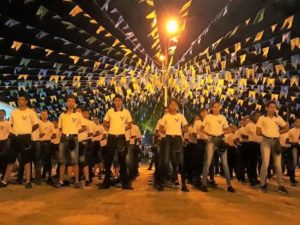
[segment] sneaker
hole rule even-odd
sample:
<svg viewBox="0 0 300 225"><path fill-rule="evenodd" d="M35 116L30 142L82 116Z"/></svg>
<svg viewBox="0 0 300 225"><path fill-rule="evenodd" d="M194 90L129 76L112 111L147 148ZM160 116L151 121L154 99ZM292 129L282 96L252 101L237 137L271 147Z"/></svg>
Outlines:
<svg viewBox="0 0 300 225"><path fill-rule="evenodd" d="M82 186L80 182L78 182L74 184L74 188L78 189L82 188Z"/></svg>
<svg viewBox="0 0 300 225"><path fill-rule="evenodd" d="M208 181L208 184L212 187L217 187L217 185L215 181L216 180L210 180L212 181Z"/></svg>
<svg viewBox="0 0 300 225"><path fill-rule="evenodd" d="M26 182L25 185L25 189L32 189L32 183L30 182Z"/></svg>
<svg viewBox="0 0 300 225"><path fill-rule="evenodd" d="M207 186L204 185L199 189L203 192L208 192Z"/></svg>
<svg viewBox="0 0 300 225"><path fill-rule="evenodd" d="M158 185L157 188L157 190L161 192L164 191L164 186L162 185Z"/></svg>
<svg viewBox="0 0 300 225"><path fill-rule="evenodd" d="M280 193L287 194L288 192L284 186L279 186L278 191Z"/></svg>
<svg viewBox="0 0 300 225"><path fill-rule="evenodd" d="M6 188L7 187L7 183L3 181L0 181L0 188Z"/></svg>
<svg viewBox="0 0 300 225"><path fill-rule="evenodd" d="M125 190L133 190L134 189L131 185L127 184L126 185L122 185L122 189Z"/></svg>
<svg viewBox="0 0 300 225"><path fill-rule="evenodd" d="M235 193L235 189L231 186L228 186L227 189L228 192Z"/></svg>
<svg viewBox="0 0 300 225"><path fill-rule="evenodd" d="M265 193L267 192L267 185L266 184L262 186L261 186L259 190L260 192Z"/></svg>
<svg viewBox="0 0 300 225"><path fill-rule="evenodd" d="M177 180L173 183L177 186L179 185L179 181Z"/></svg>
<svg viewBox="0 0 300 225"><path fill-rule="evenodd" d="M184 192L189 192L189 190L186 185L183 185L181 189L183 193Z"/></svg>
<svg viewBox="0 0 300 225"><path fill-rule="evenodd" d="M99 185L99 189L109 189L110 188L110 184L108 183L103 183Z"/></svg>
<svg viewBox="0 0 300 225"><path fill-rule="evenodd" d="M91 182L92 183L90 180L86 180L85 182L85 186L91 186Z"/></svg>
<svg viewBox="0 0 300 225"><path fill-rule="evenodd" d="M58 182L53 185L55 188L62 188L64 184L60 182Z"/></svg>
<svg viewBox="0 0 300 225"><path fill-rule="evenodd" d="M35 179L34 183L36 184L34 185L42 185L42 183L40 179Z"/></svg>

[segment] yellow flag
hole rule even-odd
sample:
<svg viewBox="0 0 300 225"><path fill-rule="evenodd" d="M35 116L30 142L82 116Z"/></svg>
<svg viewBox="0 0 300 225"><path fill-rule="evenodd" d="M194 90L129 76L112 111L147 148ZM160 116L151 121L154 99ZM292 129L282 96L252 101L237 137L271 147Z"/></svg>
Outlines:
<svg viewBox="0 0 300 225"><path fill-rule="evenodd" d="M73 17L77 15L78 14L83 11L78 5L76 6L70 11L69 15L73 16Z"/></svg>
<svg viewBox="0 0 300 225"><path fill-rule="evenodd" d="M102 26L101 26L97 29L96 33L99 34L101 34L99 33L105 30L106 29Z"/></svg>
<svg viewBox="0 0 300 225"><path fill-rule="evenodd" d="M269 51L269 47L266 47L262 49L263 51L263 56L267 58L268 56Z"/></svg>
<svg viewBox="0 0 300 225"><path fill-rule="evenodd" d="M235 52L237 52L241 50L241 42L237 43L235 45Z"/></svg>
<svg viewBox="0 0 300 225"><path fill-rule="evenodd" d="M190 7L192 2L192 0L189 0L189 1L185 3L182 7L179 12L180 13L184 11Z"/></svg>
<svg viewBox="0 0 300 225"><path fill-rule="evenodd" d="M23 43L15 41L13 41L13 45L12 43L11 48L16 50L17 51L20 49L23 44Z"/></svg>
<svg viewBox="0 0 300 225"><path fill-rule="evenodd" d="M81 57L75 56L69 56L69 58L73 59L73 63L76 64L80 58Z"/></svg>
<svg viewBox="0 0 300 225"><path fill-rule="evenodd" d="M281 30L285 28L290 29L292 27L293 23L294 15L293 15L289 17L285 19L285 20L281 28Z"/></svg>
<svg viewBox="0 0 300 225"><path fill-rule="evenodd" d="M246 58L246 54L244 54L240 56L240 63L241 65L245 62Z"/></svg>
<svg viewBox="0 0 300 225"><path fill-rule="evenodd" d="M295 37L297 38L294 38L290 40L291 50L294 50L295 47L300 48L300 41L299 37Z"/></svg>
<svg viewBox="0 0 300 225"><path fill-rule="evenodd" d="M277 26L277 24L275 24L271 26L272 32L274 32Z"/></svg>
<svg viewBox="0 0 300 225"><path fill-rule="evenodd" d="M255 38L254 42L261 40L263 36L264 32L265 31L262 31L258 33L257 34Z"/></svg>
<svg viewBox="0 0 300 225"><path fill-rule="evenodd" d="M116 38L112 46L114 47L115 46L119 44L121 42L117 39Z"/></svg>
<svg viewBox="0 0 300 225"><path fill-rule="evenodd" d="M145 17L147 18L145 19L152 19L156 18L156 11L155 10L153 11Z"/></svg>

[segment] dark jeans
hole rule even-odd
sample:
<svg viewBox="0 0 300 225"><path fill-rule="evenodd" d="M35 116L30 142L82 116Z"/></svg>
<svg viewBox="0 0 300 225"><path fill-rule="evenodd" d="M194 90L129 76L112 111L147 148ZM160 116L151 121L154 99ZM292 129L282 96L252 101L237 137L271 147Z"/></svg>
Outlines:
<svg viewBox="0 0 300 225"><path fill-rule="evenodd" d="M6 156L5 155L9 147L10 140L1 140L0 143L0 173L3 174L4 174L7 162L6 160Z"/></svg>
<svg viewBox="0 0 300 225"><path fill-rule="evenodd" d="M107 146L107 152L102 156L104 157L105 175L104 183L109 185L110 179L110 175L112 163L115 155L116 154L118 155L118 159L120 166L120 176L122 183L122 185L126 185L128 184L128 180L126 162L127 149L126 144L126 140L125 135L116 136L114 135L108 135Z"/></svg>
<svg viewBox="0 0 300 225"><path fill-rule="evenodd" d="M249 143L247 142L243 142L237 149L237 169L236 173L237 179L241 181L245 181L246 165L248 160L246 156L247 148Z"/></svg>
<svg viewBox="0 0 300 225"><path fill-rule="evenodd" d="M51 177L51 171L52 167L51 160L52 155L51 154L51 142L49 141L41 141L39 144L39 151L36 151L35 156L36 156L35 160L36 172L36 178L39 179L41 178L41 171L43 165L43 174L49 173L49 177Z"/></svg>
<svg viewBox="0 0 300 225"><path fill-rule="evenodd" d="M258 157L260 150L260 144L255 142L249 142L247 147L246 150L246 156L248 160L248 161L246 165L248 177L250 181L254 181L257 180L258 175L257 175Z"/></svg>
<svg viewBox="0 0 300 225"><path fill-rule="evenodd" d="M290 178L290 181L293 182L295 181L295 170L297 163L298 156L298 152L299 146L293 146L295 147L288 148L286 154L287 152L287 160L288 174Z"/></svg>
<svg viewBox="0 0 300 225"><path fill-rule="evenodd" d="M231 178L233 178L233 171L236 175L237 171L237 167L236 169L237 163L237 148L232 146L227 146L228 158L228 165L230 173Z"/></svg>
<svg viewBox="0 0 300 225"><path fill-rule="evenodd" d="M169 169L170 161L171 161L173 169L173 179L174 181L177 177L177 173L178 167L181 174L182 183L184 186L185 182L185 175L183 153L182 147L183 145L181 136L173 136L167 135L166 138L166 144L165 149L162 150L161 155L161 164L162 168L160 175L160 180L163 185L165 176L167 176Z"/></svg>

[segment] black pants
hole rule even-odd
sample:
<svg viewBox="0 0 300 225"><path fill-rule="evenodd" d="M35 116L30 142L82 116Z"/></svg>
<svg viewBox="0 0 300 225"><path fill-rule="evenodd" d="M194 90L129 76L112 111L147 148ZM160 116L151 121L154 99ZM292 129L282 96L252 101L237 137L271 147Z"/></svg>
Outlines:
<svg viewBox="0 0 300 225"><path fill-rule="evenodd" d="M37 159L36 166L36 177L37 179L41 178L41 169L43 165L43 174L49 173L48 174L50 178L51 176L52 165L51 158L52 158L51 151L51 142L49 141L41 141L40 144L40 152ZM37 154L36 155L37 157Z"/></svg>
<svg viewBox="0 0 300 225"><path fill-rule="evenodd" d="M0 173L4 175L6 166L7 164L6 156L5 155L8 149L10 141L8 140L1 140L0 143Z"/></svg>
<svg viewBox="0 0 300 225"><path fill-rule="evenodd" d="M237 148L233 146L229 146L228 144L227 148L228 160L228 164L231 178L233 178L233 171L236 175L237 171Z"/></svg>
<svg viewBox="0 0 300 225"><path fill-rule="evenodd" d="M242 145L238 147L237 152L237 171L236 175L238 180L241 181L245 181L245 177L246 169L247 160L248 160L246 155L247 149L249 143L247 142L245 142L241 144Z"/></svg>
<svg viewBox="0 0 300 225"><path fill-rule="evenodd" d="M184 163L182 145L182 137L180 136L171 136L167 135L166 138L166 144L165 148L161 153L161 166L162 166L160 174L160 181L163 185L164 179L167 175L169 171L170 160L171 161L173 170L172 173L172 178L173 180L177 180L178 168L181 175L182 185L185 185L185 174Z"/></svg>
<svg viewBox="0 0 300 225"><path fill-rule="evenodd" d="M120 166L120 176L122 183L122 185L127 185L128 183L128 179L126 163L127 148L126 147L126 140L125 135L116 136L112 135L108 135L107 146L107 151L103 156L104 160L105 172L105 177L104 182L105 184L109 184L110 180L110 175L112 163L114 158L115 154L118 154L118 158Z"/></svg>
<svg viewBox="0 0 300 225"><path fill-rule="evenodd" d="M249 177L250 182L253 181L257 180L257 173L258 157L260 150L260 144L255 142L249 142L247 147L246 148L246 152L247 164L246 164L248 179Z"/></svg>

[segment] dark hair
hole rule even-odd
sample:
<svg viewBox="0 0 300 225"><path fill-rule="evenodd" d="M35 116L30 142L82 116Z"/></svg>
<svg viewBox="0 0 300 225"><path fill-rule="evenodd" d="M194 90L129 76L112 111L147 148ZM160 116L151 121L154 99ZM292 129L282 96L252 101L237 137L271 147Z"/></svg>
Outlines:
<svg viewBox="0 0 300 225"><path fill-rule="evenodd" d="M123 98L122 95L118 94L116 94L114 98L113 99L113 100L117 99L121 99L123 102Z"/></svg>
<svg viewBox="0 0 300 225"><path fill-rule="evenodd" d="M169 103L170 105L171 102L175 102L179 108L179 106L180 106L178 101L174 98L172 98Z"/></svg>
<svg viewBox="0 0 300 225"><path fill-rule="evenodd" d="M4 109L0 109L0 112L4 112L2 113L6 114L6 111Z"/></svg>
<svg viewBox="0 0 300 225"><path fill-rule="evenodd" d="M200 114L201 113L205 111L209 111L205 108L201 108L200 110Z"/></svg>
<svg viewBox="0 0 300 225"><path fill-rule="evenodd" d="M28 101L28 96L26 94L22 93L18 95L18 98L23 98L21 97L25 98L26 101Z"/></svg>
<svg viewBox="0 0 300 225"><path fill-rule="evenodd" d="M274 104L277 106L276 102L274 101L269 101L266 105L266 107L269 107L269 105Z"/></svg>
<svg viewBox="0 0 300 225"><path fill-rule="evenodd" d="M219 101L215 101L210 104L210 108L211 108L216 104L220 104L220 102Z"/></svg>

